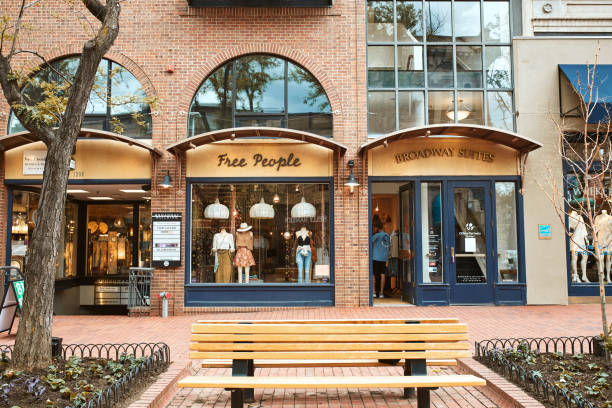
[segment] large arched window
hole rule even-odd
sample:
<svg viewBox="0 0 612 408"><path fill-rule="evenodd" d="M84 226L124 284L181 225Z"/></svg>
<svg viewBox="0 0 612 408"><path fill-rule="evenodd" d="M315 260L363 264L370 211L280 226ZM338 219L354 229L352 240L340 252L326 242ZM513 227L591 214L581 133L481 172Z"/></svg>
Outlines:
<svg viewBox="0 0 612 408"><path fill-rule="evenodd" d="M268 55L247 55L235 59L218 68L202 83L192 102L189 113L188 136L226 128L256 126L282 127L310 132L323 136L332 136L332 115L329 100L320 83L305 69L284 59Z"/></svg>
<svg viewBox="0 0 612 408"><path fill-rule="evenodd" d="M103 59L100 63L93 88L90 96L82 126L84 128L96 129L120 133L135 138L150 138L152 131L151 109L146 100L146 95L139 81L124 67L107 59ZM53 69L43 67L34 77L34 83L26 85L24 94L30 105L34 105L41 100L41 88L35 85L36 82L57 83L60 87L75 76L78 65L78 60L75 56L51 62ZM12 111L8 123L8 134L14 133L25 130Z"/></svg>

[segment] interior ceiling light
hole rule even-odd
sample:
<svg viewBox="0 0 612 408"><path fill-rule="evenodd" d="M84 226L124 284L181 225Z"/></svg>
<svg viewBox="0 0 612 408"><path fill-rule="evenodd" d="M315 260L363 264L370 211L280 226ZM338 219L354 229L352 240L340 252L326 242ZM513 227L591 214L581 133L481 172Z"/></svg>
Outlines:
<svg viewBox="0 0 612 408"><path fill-rule="evenodd" d="M79 189L68 189L67 192L68 194L72 194L81 193L87 194L90 192L85 190Z"/></svg>
<svg viewBox="0 0 612 408"><path fill-rule="evenodd" d="M100 201L109 200L113 200L113 198L111 197L107 197L101 196L103 197L87 197L91 200Z"/></svg>
<svg viewBox="0 0 612 408"><path fill-rule="evenodd" d="M463 104L463 100L459 99L459 105L457 109L457 121L461 121L465 119L470 115L471 111ZM454 109L454 103L451 103L446 113L446 115L450 120L454 121L455 116Z"/></svg>
<svg viewBox="0 0 612 408"><path fill-rule="evenodd" d="M229 219L229 211L228 207L220 203L218 198L216 198L214 203L210 204L205 208L204 213L204 218L215 219Z"/></svg>
<svg viewBox="0 0 612 408"><path fill-rule="evenodd" d="M121 192L128 193L145 193L145 190L139 189L120 189Z"/></svg>

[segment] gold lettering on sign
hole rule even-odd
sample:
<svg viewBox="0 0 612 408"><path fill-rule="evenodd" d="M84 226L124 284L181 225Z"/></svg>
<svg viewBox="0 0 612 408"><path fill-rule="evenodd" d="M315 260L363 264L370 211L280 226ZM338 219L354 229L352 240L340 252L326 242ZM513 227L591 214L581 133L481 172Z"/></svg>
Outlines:
<svg viewBox="0 0 612 408"><path fill-rule="evenodd" d="M400 163L405 162L433 157L455 157L475 160L487 162L493 162L495 158L494 153L478 151L464 148L457 149L453 147L434 147L398 153L395 156L396 163Z"/></svg>

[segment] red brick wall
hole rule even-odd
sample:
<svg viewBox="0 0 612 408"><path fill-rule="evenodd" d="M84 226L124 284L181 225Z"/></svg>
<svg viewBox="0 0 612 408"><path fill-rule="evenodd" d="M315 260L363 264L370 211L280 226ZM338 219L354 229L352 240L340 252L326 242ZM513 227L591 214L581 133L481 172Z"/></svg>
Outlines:
<svg viewBox="0 0 612 408"><path fill-rule="evenodd" d="M127 67L145 87L148 94L157 96L161 101L159 110L153 119L153 144L160 149L185 137L189 105L196 90L209 73L224 62L244 53L271 53L293 60L308 69L321 82L329 97L334 115L334 139L348 146L348 153L336 161L335 190L335 256L336 306L366 305L368 301L368 224L367 181L363 178L362 163L356 156L357 147L366 140L366 114L365 5L363 1L335 0L333 7L318 9L299 8L285 9L190 9L186 0L162 2L134 0L122 3L119 37L107 57ZM87 34L63 1L48 0L29 10L28 17L34 28L23 36L23 48L34 48L47 58L56 58L80 51ZM179 167L175 158L167 152L154 166L151 211L185 211L185 162ZM168 290L174 295L170 305L170 314L184 314L183 301L184 267L155 271L152 293ZM355 172L363 186L351 195L343 185L348 173L346 163L350 159L356 159ZM0 193L0 229L5 231L6 193L4 187ZM165 190L157 186L166 170L170 171L175 187ZM8 106L0 96L0 129L6 129ZM19 1L5 0L2 7L13 15ZM174 64L175 73L164 72L167 64ZM160 309L156 299L153 305L154 314ZM1 233L0 243L4 244L5 234ZM64 20L53 16L67 14Z"/></svg>

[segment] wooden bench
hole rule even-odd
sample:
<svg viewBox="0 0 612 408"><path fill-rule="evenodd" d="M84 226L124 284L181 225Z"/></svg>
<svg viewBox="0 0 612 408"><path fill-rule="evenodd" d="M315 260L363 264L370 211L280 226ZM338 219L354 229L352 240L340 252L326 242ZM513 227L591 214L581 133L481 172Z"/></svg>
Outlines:
<svg viewBox="0 0 612 408"><path fill-rule="evenodd" d="M254 388L270 389L277 388L303 389L400 387L404 388L417 387L418 408L430 406L429 394L430 389L442 386L485 386L485 381L475 376L463 375L427 376L427 360L455 359L470 356L466 325L455 322L433 322L427 321L361 322L281 321L251 322L209 322L192 324L190 357L196 359L232 359L232 376L195 376L187 377L179 382L179 388L224 388L231 391L231 408L242 407L245 399L252 398ZM352 361L376 360L381 359L404 359L404 375L378 376L288 377L254 377L254 361L326 361L341 360Z"/></svg>
<svg viewBox="0 0 612 408"><path fill-rule="evenodd" d="M329 360L254 360L253 364L254 369L263 368L279 368L288 367L297 368L320 367L381 367L391 365L387 362L382 362L378 359L364 360L344 360L333 359ZM348 324L390 324L421 323L459 323L459 319L455 318L444 318L398 319L362 318L356 319L299 320L283 320L283 323L292 324L310 324L314 323L323 324L339 323ZM277 324L279 320L209 320L201 319L198 323L217 324L221 323L225 324L229 323L244 324L248 323L267 324ZM201 362L202 368L232 368L232 360L228 359L206 359ZM427 359L427 366L457 366L456 359ZM406 389L406 397L408 397L412 390ZM467 334L460 340L468 340Z"/></svg>

